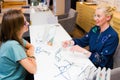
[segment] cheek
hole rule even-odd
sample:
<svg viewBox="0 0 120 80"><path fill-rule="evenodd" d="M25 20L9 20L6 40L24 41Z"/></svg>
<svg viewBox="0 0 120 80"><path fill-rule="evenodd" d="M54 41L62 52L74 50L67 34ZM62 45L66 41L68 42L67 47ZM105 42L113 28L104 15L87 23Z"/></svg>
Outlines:
<svg viewBox="0 0 120 80"><path fill-rule="evenodd" d="M26 26L24 26L24 32L28 31L28 27Z"/></svg>
<svg viewBox="0 0 120 80"><path fill-rule="evenodd" d="M102 26L106 23L106 19L100 19L96 25L101 26Z"/></svg>
<svg viewBox="0 0 120 80"><path fill-rule="evenodd" d="M105 23L106 21L106 19L104 18L98 18L100 19L96 20L96 23L101 24Z"/></svg>
<svg viewBox="0 0 120 80"><path fill-rule="evenodd" d="M26 27L26 31L28 31L28 27Z"/></svg>
<svg viewBox="0 0 120 80"><path fill-rule="evenodd" d="M106 18L102 18L100 21L102 24L107 22Z"/></svg>

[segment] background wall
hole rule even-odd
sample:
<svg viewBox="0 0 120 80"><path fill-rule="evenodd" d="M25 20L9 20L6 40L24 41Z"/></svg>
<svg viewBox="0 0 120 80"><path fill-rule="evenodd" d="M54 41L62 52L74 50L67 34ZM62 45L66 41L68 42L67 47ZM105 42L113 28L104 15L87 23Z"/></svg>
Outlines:
<svg viewBox="0 0 120 80"><path fill-rule="evenodd" d="M103 3L107 3L115 7L116 7L117 11L120 11L120 0L88 0L86 1L92 2L96 2L98 4Z"/></svg>

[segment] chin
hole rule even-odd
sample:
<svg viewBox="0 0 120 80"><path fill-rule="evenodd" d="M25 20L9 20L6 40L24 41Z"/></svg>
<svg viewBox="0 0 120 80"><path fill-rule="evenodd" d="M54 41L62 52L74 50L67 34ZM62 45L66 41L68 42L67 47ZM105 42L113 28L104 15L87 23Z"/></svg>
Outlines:
<svg viewBox="0 0 120 80"><path fill-rule="evenodd" d="M25 30L24 33L28 31L29 30Z"/></svg>
<svg viewBox="0 0 120 80"><path fill-rule="evenodd" d="M96 24L96 26L101 26L98 24Z"/></svg>
<svg viewBox="0 0 120 80"><path fill-rule="evenodd" d="M28 27L25 31L27 32L28 31Z"/></svg>

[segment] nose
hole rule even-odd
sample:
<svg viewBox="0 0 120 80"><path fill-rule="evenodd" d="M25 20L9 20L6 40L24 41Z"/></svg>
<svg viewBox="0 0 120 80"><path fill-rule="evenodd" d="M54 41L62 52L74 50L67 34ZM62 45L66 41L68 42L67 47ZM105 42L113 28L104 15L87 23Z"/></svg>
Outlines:
<svg viewBox="0 0 120 80"><path fill-rule="evenodd" d="M25 21L25 26L29 26L30 25L28 21Z"/></svg>
<svg viewBox="0 0 120 80"><path fill-rule="evenodd" d="M30 23L28 21L26 22L27 26L30 26Z"/></svg>
<svg viewBox="0 0 120 80"><path fill-rule="evenodd" d="M95 22L98 18L95 14L94 17Z"/></svg>
<svg viewBox="0 0 120 80"><path fill-rule="evenodd" d="M99 21L99 17L96 15L95 14L94 19L97 23Z"/></svg>

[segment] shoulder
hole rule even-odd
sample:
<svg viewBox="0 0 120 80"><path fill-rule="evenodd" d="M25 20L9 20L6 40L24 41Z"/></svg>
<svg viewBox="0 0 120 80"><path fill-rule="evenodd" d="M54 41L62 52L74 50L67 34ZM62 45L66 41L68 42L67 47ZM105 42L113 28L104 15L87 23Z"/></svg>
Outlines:
<svg viewBox="0 0 120 80"><path fill-rule="evenodd" d="M0 54L1 52L2 56L6 56L10 59L14 61L17 61L22 59L26 57L26 55L24 47L21 46L17 41L13 40L10 40L8 41L4 43L2 43L0 50ZM21 53L22 53L22 54L21 55ZM8 57L8 55L9 55L9 56Z"/></svg>
<svg viewBox="0 0 120 80"><path fill-rule="evenodd" d="M12 45L16 45L20 44L16 41L14 40L10 40L5 43L7 44Z"/></svg>
<svg viewBox="0 0 120 80"><path fill-rule="evenodd" d="M119 40L118 35L118 33L110 26L107 30L107 32L106 30L104 34L109 36L109 39L114 41L115 40Z"/></svg>
<svg viewBox="0 0 120 80"><path fill-rule="evenodd" d="M116 36L118 36L118 33L110 26L108 30L109 33L111 33L111 35Z"/></svg>
<svg viewBox="0 0 120 80"><path fill-rule="evenodd" d="M108 37L110 39L107 39L111 42L115 42L118 43L119 41L118 33L110 26L104 33L104 37Z"/></svg>
<svg viewBox="0 0 120 80"><path fill-rule="evenodd" d="M13 46L21 46L19 42L15 40L9 40L5 42L4 45ZM23 40L23 45L25 46L27 42L25 39L21 39Z"/></svg>
<svg viewBox="0 0 120 80"><path fill-rule="evenodd" d="M22 47L17 41L13 40L9 40L7 41L3 43L2 42L1 48L4 49L11 50L9 49L16 48L17 50L18 47Z"/></svg>
<svg viewBox="0 0 120 80"><path fill-rule="evenodd" d="M9 40L5 42L4 41L3 45L13 46L14 45L19 45L19 43L17 41L13 40Z"/></svg>

